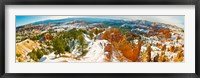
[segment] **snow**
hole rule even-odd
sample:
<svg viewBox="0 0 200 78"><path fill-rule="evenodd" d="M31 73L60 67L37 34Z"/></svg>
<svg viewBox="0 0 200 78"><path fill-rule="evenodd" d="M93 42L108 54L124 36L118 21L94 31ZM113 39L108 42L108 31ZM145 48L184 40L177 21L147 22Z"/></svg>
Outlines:
<svg viewBox="0 0 200 78"><path fill-rule="evenodd" d="M38 61L41 62L49 61L49 60L48 56L45 55Z"/></svg>
<svg viewBox="0 0 200 78"><path fill-rule="evenodd" d="M88 39L85 34L85 39L88 43L89 42L88 48L86 49L88 49L88 53L84 56L78 60L73 58L61 57L55 58L56 55L55 55L53 51L52 53L48 55L44 55L40 60L40 62L104 62L105 57L106 58L105 54L104 49L108 42L107 40L96 40L96 41ZM74 53L79 53L77 49L74 49L72 53L72 55L79 55ZM70 56L68 57L72 56L68 53L66 53L65 56Z"/></svg>
<svg viewBox="0 0 200 78"><path fill-rule="evenodd" d="M84 34L84 37L87 43L91 43L89 42L93 41L88 38L89 35Z"/></svg>
<svg viewBox="0 0 200 78"><path fill-rule="evenodd" d="M151 49L154 50L161 50L159 48L155 46L151 46Z"/></svg>
<svg viewBox="0 0 200 78"><path fill-rule="evenodd" d="M88 46L89 50L88 53L83 57L82 61L89 62L96 62L103 61L105 57L104 55L104 51L105 45L109 42L106 40L97 40L94 42L89 44L89 48Z"/></svg>

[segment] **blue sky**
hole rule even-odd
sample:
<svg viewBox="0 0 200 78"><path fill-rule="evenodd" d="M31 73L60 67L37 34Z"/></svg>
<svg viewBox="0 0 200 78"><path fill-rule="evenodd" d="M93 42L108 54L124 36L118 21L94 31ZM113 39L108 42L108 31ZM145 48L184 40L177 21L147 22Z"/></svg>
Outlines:
<svg viewBox="0 0 200 78"><path fill-rule="evenodd" d="M52 19L52 20L57 19L72 18L77 17L85 17L100 18L104 18L119 19L134 20L146 20L154 22L159 22L169 24L173 24L178 26L184 28L184 16L16 16L16 26L24 25L27 24L39 21L45 20Z"/></svg>
<svg viewBox="0 0 200 78"><path fill-rule="evenodd" d="M42 20L44 19L44 21L46 17L47 19L47 16L16 16L16 26L18 26L31 23Z"/></svg>

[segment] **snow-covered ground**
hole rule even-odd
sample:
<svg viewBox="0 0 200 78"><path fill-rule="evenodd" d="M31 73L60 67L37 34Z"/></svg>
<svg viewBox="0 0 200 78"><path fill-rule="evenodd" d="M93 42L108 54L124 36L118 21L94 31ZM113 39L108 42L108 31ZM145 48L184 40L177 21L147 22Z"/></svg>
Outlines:
<svg viewBox="0 0 200 78"><path fill-rule="evenodd" d="M85 34L85 39L88 44L88 49L87 47L88 52L87 54L79 59L72 58L73 54L76 54L76 52L74 53L73 51L71 55L71 53L66 53L62 56L68 56L66 57L61 57L55 58L56 56L53 51L52 53L48 55L44 55L40 60L40 62L104 62L104 60L106 57L104 53L105 53L104 50L104 49L108 42L107 40L90 40Z"/></svg>

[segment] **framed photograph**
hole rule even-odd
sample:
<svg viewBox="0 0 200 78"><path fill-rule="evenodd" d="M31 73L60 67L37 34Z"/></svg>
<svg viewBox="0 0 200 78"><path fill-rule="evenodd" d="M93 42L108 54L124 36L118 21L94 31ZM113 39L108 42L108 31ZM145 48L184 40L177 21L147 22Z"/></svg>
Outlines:
<svg viewBox="0 0 200 78"><path fill-rule="evenodd" d="M96 1L90 0L72 0L68 1L60 0L51 0L47 1L33 0L25 1L27 0L5 0L1 2L1 21L0 23L1 35L0 69L2 78L25 78L29 77L34 78L42 77L47 78L58 78L71 77L78 78L87 77L91 78L95 77L112 78L118 78L125 77L130 78L134 77L145 78L199 78L199 51L198 46L199 12L200 2L197 0L184 0L180 1L176 0L171 1L165 0L140 0L136 1L126 0L115 0L117 1L107 0Z"/></svg>

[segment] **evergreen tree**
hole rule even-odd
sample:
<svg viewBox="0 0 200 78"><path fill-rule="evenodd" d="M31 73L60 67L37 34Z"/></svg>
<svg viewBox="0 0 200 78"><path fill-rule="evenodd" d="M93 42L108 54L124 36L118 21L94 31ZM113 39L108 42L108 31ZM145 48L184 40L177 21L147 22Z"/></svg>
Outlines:
<svg viewBox="0 0 200 78"><path fill-rule="evenodd" d="M81 47L81 52L83 52L83 49L86 48L87 45L85 40L83 36L79 36L79 44Z"/></svg>
<svg viewBox="0 0 200 78"><path fill-rule="evenodd" d="M64 54L64 49L65 51L64 47L65 48L64 44L60 38L55 38L53 41L53 48L55 52L55 54L61 56L61 54Z"/></svg>
<svg viewBox="0 0 200 78"><path fill-rule="evenodd" d="M72 52L70 50L70 46L69 45L65 45L65 51L70 52Z"/></svg>
<svg viewBox="0 0 200 78"><path fill-rule="evenodd" d="M94 36L92 31L91 33L90 31L89 35L91 40L92 40Z"/></svg>
<svg viewBox="0 0 200 78"><path fill-rule="evenodd" d="M43 56L43 52L41 50L37 49L38 50L33 49L32 52L31 52L27 54L31 57L30 58L37 62L38 60L39 62L39 59Z"/></svg>
<svg viewBox="0 0 200 78"><path fill-rule="evenodd" d="M37 49L36 53L37 59L39 59L43 56L43 52L39 49Z"/></svg>

